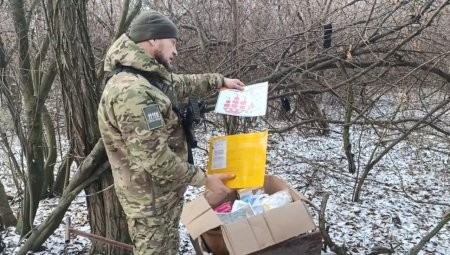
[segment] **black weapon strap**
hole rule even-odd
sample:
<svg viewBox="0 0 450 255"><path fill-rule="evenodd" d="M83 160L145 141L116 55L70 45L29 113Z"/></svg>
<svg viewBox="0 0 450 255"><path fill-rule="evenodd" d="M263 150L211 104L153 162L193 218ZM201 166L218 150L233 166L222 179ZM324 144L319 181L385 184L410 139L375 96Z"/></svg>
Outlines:
<svg viewBox="0 0 450 255"><path fill-rule="evenodd" d="M117 68L110 72L106 78L105 83L106 84L110 78L117 74L121 72L125 72L143 76L150 84L154 86L166 95L170 100L172 104L172 109L178 114L180 114L178 102L177 98L174 93L174 92L170 86L163 82L161 77L157 75L128 66L119 65Z"/></svg>
<svg viewBox="0 0 450 255"><path fill-rule="evenodd" d="M157 88L167 96L170 100L172 104L172 108L176 114L177 113L180 118L182 118L181 116L177 98L174 93L170 86L166 84L162 81L161 77L153 74L149 72L147 72L128 66L119 65L119 66L110 72L106 78L105 83L106 84L110 78L117 74L121 72L125 72L143 76L149 83ZM188 151L188 163L194 164L191 144L187 140ZM186 138L187 139L187 135Z"/></svg>

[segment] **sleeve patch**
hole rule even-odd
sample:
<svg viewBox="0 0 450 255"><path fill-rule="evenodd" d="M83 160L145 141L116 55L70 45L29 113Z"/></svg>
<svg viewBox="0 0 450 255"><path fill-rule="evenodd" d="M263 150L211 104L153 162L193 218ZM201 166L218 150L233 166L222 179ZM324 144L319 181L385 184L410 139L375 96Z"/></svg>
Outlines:
<svg viewBox="0 0 450 255"><path fill-rule="evenodd" d="M146 119L149 130L154 130L160 128L164 126L164 121L161 113L157 104L152 104L143 108L143 111L145 119Z"/></svg>

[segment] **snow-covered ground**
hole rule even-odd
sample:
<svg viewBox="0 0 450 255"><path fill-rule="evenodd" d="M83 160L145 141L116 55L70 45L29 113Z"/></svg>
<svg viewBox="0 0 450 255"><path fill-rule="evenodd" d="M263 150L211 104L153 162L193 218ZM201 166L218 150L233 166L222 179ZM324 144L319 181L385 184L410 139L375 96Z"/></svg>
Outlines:
<svg viewBox="0 0 450 255"><path fill-rule="evenodd" d="M438 223L446 211L450 210L450 171L448 167L449 155L438 152L438 149L448 151L448 143L440 138L426 133L414 134L396 146L370 171L362 192L360 202L351 202L357 175L348 173L346 160L342 144L342 128L337 126L332 126L330 136L322 136L294 131L286 133L269 135L268 159L267 169L268 173L280 176L315 204L319 206L325 193L330 193L326 213L327 220L330 225L329 233L335 243L348 246L350 254L367 254L375 247L395 248L395 254L407 254L410 249ZM379 138L372 130L354 126L352 130L352 144L360 175L368 162ZM448 224L426 244L421 254L450 254L450 224ZM79 194L66 215L71 217L73 226L84 231L89 231L83 194ZM64 224L44 244L47 250L34 254L62 254L64 247ZM2 238L7 247L5 254L13 254L17 247L19 240L12 227L2 233ZM69 245L69 254L82 254L89 248L89 240L77 236ZM9 195L15 195L14 185L6 166L0 164L0 177ZM57 203L57 198L42 201L35 223L41 222ZM185 228L180 225L181 237L180 253L185 254L195 254L189 242ZM222 134L209 126L206 133L203 128L198 128L198 137L201 142ZM206 153L196 149L195 154L197 164L205 166ZM191 188L186 193L186 199L191 200L203 190ZM317 211L311 208L312 215L317 223ZM19 202L13 202L12 206L17 213ZM389 142L379 146L378 151L385 149ZM264 128L262 123L257 129Z"/></svg>

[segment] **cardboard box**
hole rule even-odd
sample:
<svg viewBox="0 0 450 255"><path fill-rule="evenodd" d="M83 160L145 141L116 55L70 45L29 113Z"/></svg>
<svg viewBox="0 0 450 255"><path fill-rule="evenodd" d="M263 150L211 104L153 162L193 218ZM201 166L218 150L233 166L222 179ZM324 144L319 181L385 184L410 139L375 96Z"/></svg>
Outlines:
<svg viewBox="0 0 450 255"><path fill-rule="evenodd" d="M208 248L215 254L219 254L223 252L223 243L230 254L247 254L264 249L292 238L316 229L316 227L306 205L302 200L303 197L292 188L283 180L275 176L265 176L264 191L268 194L272 194L278 191L287 189L291 195L294 201L282 207L276 208L259 215L240 220L230 224L223 224L208 203L204 196L201 196L189 203L185 204L181 217L182 223L186 225L188 231L192 238L196 239L203 234L203 240ZM219 246L220 252L214 251ZM216 233L220 230L221 235ZM219 239L222 238L223 242Z"/></svg>
<svg viewBox="0 0 450 255"><path fill-rule="evenodd" d="M322 236L319 230L317 230L310 233L300 235L261 250L251 253L253 255L277 255L281 254L286 255L296 255L300 254L305 255L318 255L322 254ZM210 230L203 234L198 238L194 240L191 237L191 241L197 255L211 254L218 255L225 255L229 254L221 235L220 228L214 230ZM214 248L213 252L206 244L214 245Z"/></svg>

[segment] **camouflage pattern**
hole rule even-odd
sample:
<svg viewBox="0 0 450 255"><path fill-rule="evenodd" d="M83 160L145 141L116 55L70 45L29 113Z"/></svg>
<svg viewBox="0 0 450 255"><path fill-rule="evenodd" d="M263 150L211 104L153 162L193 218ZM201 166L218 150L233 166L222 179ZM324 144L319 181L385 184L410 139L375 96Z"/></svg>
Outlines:
<svg viewBox="0 0 450 255"><path fill-rule="evenodd" d="M162 254L167 255L178 254L179 250L179 215L181 214L183 203L181 202L175 206L173 210L169 211L163 216L152 217L133 219L128 219L129 233L134 246L134 255Z"/></svg>
<svg viewBox="0 0 450 255"><path fill-rule="evenodd" d="M152 217L166 218L181 201L187 185L203 186L207 175L200 168L187 163L187 146L184 132L177 114L172 109L172 104L167 96L153 86L142 76L130 73L120 72L109 79L103 91L98 111L99 126L112 169L117 195L126 214L129 219ZM171 73L153 58L147 54L124 34L114 42L107 54L105 61L105 71L112 71L119 65L130 66L159 76L167 84L171 87L178 97L185 97L194 92L202 94L223 84L223 76L219 74L179 75ZM157 104L165 126L155 129L150 129L142 110L151 104Z"/></svg>

